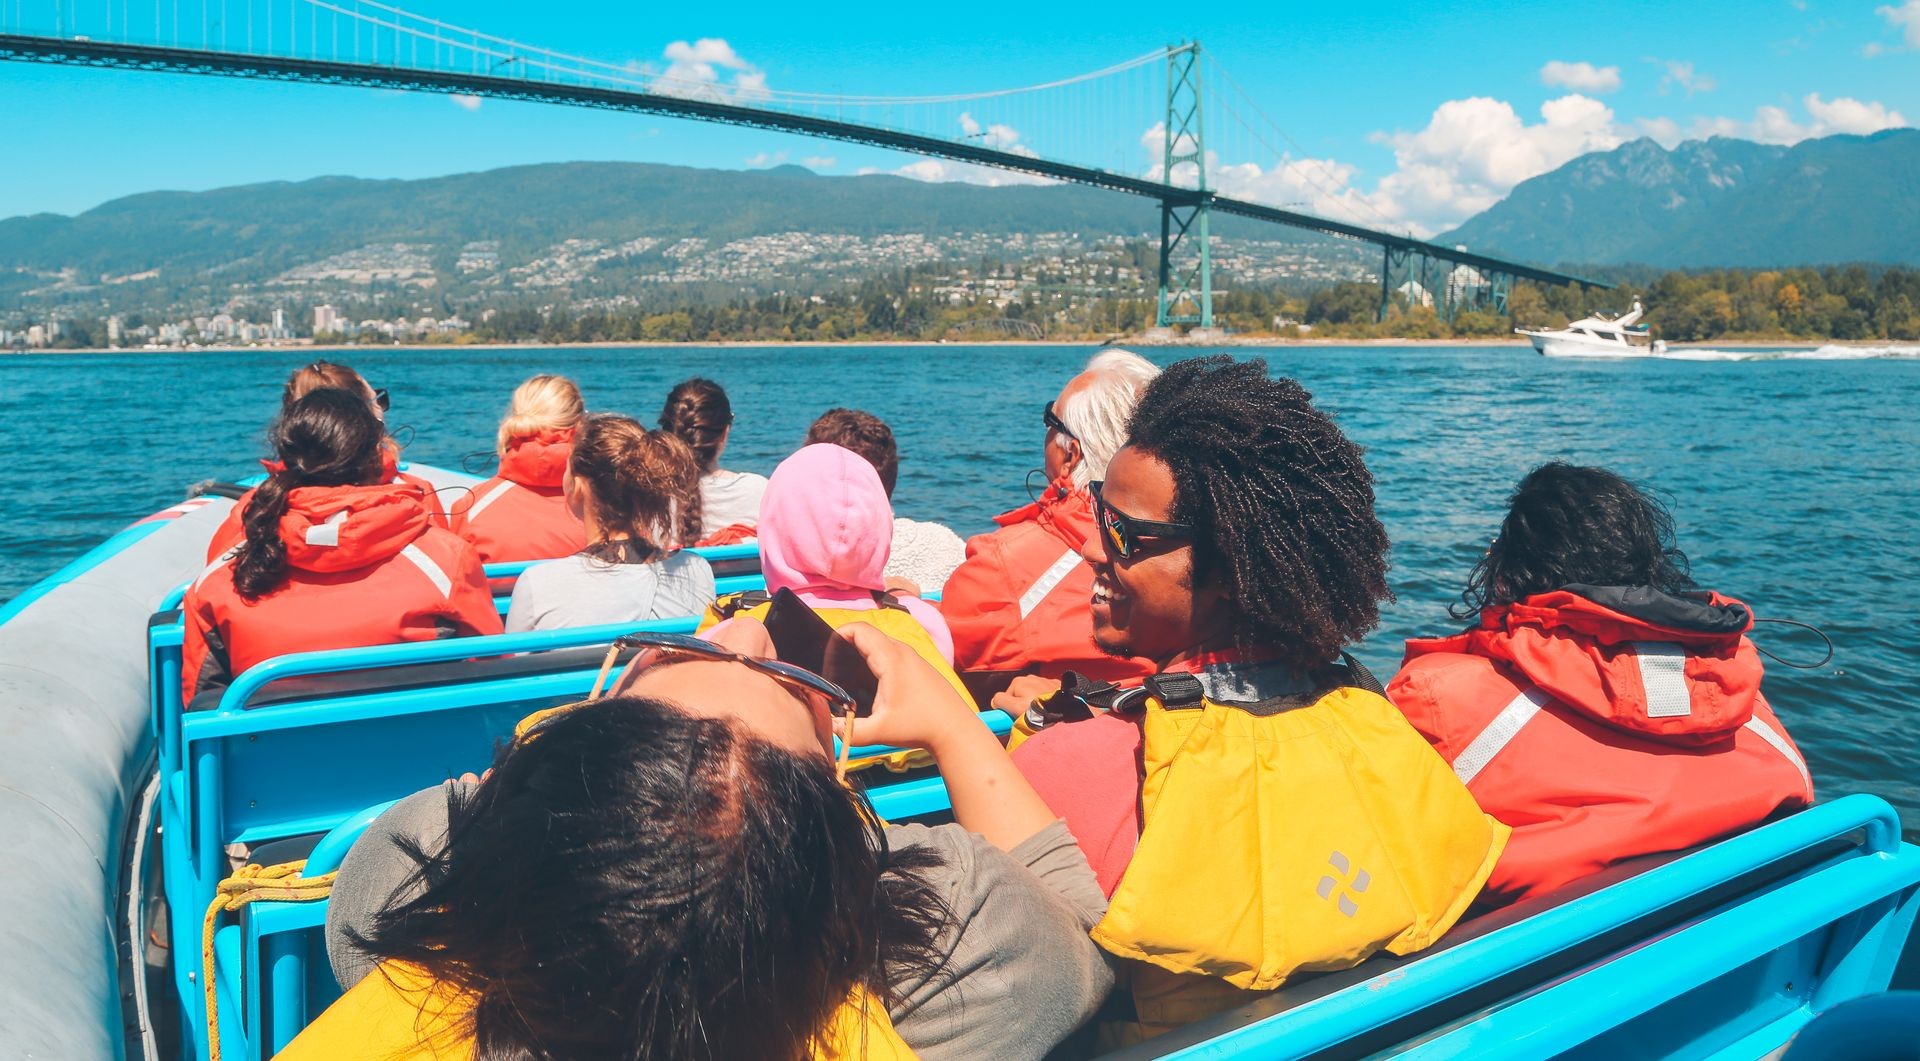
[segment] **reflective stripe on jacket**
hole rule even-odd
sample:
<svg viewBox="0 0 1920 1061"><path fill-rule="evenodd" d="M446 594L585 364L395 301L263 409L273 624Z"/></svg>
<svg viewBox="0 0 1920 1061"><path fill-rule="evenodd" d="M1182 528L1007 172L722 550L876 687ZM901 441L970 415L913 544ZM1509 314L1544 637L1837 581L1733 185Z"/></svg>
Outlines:
<svg viewBox="0 0 1920 1061"><path fill-rule="evenodd" d="M584 524L570 511L560 488L531 486L496 477L481 483L454 503L447 519L451 530L473 545L484 563L556 559L576 553L587 545Z"/></svg>
<svg viewBox="0 0 1920 1061"><path fill-rule="evenodd" d="M231 552L214 561L191 585L182 604L186 626L182 666L182 703L191 703L197 694L213 695L238 674L266 659L293 652L364 646L501 632L502 624L487 587L482 566L471 546L449 532L432 525L417 492L399 483L356 487L303 487L292 490L279 533L288 553L284 579L278 587L249 602L234 586Z"/></svg>
<svg viewBox="0 0 1920 1061"><path fill-rule="evenodd" d="M389 961L365 976L323 1012L276 1056L276 1061L334 1061L345 1058L377 1058L392 1061L468 1061L476 1048L466 1024L473 1004L465 996L433 982L420 967ZM895 1029L884 1006L860 989L855 996L833 1013L812 1056L821 1061L909 1061L915 1056Z"/></svg>
<svg viewBox="0 0 1920 1061"><path fill-rule="evenodd" d="M513 439L502 456L497 474L456 499L448 514L447 527L474 545L484 563L556 559L576 553L587 545L584 523L570 511L561 488L574 434L569 430Z"/></svg>
<svg viewBox="0 0 1920 1061"><path fill-rule="evenodd" d="M1035 673L1056 679L1070 670L1092 679L1117 682L1144 678L1156 670L1148 660L1113 658L1094 645L1090 602L1094 573L1080 556L1080 548L1095 531L1090 494L1063 481L1049 486L1041 500L994 518L1001 529L969 539L966 560L949 577L942 592L941 611L953 633L956 668L964 672Z"/></svg>
<svg viewBox="0 0 1920 1061"><path fill-rule="evenodd" d="M1506 901L1542 894L1625 859L1698 845L1812 801L1812 783L1802 756L1760 692L1763 665L1747 634L1753 618L1744 604L1712 593L1683 598L1641 588L1575 586L1484 611L1478 628L1452 637L1409 641L1404 667L1388 686L1392 701L1449 762L1485 810L1515 829L1487 889L1491 898Z"/></svg>

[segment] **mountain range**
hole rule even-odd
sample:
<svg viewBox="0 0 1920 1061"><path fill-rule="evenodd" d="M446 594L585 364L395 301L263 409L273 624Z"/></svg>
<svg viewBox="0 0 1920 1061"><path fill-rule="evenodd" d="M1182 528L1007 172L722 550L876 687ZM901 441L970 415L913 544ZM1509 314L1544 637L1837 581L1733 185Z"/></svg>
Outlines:
<svg viewBox="0 0 1920 1061"><path fill-rule="evenodd" d="M1920 129L1896 129L1865 136L1842 135L1806 140L1789 147L1719 137L1666 148L1646 138L1603 152L1588 154L1516 186L1505 199L1436 240L1532 261L1591 265L1640 264L1664 268L1759 267L1853 263L1920 264Z"/></svg>
<svg viewBox="0 0 1920 1061"><path fill-rule="evenodd" d="M45 214L0 220L0 298L117 304L193 297L214 302L247 289L320 298L381 283L478 301L506 291L583 298L657 282L779 286L791 290L921 261L1075 254L1097 242L1148 236L1159 218L1151 201L1072 185L991 187L877 175L826 177L793 165L746 172L651 164L585 162L535 165L411 181L332 177L193 192L156 192L124 197L73 217ZM1863 262L1920 264L1920 130L1899 129L1868 136L1834 136L1785 147L1717 137L1667 148L1645 139L1584 156L1520 184L1502 201L1437 240L1523 261L1570 266L1755 267ZM1327 269L1278 275L1331 277L1366 268L1362 246L1328 242L1296 231L1222 216L1214 224L1218 235L1320 254ZM1011 237L1069 233L1047 246ZM760 267L774 258L786 263L776 276Z"/></svg>

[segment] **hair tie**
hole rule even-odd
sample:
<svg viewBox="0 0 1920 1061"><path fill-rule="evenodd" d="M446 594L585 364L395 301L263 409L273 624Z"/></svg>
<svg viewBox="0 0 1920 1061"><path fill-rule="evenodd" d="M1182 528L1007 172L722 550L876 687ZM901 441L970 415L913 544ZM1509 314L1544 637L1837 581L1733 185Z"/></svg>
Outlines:
<svg viewBox="0 0 1920 1061"><path fill-rule="evenodd" d="M284 461L273 459L261 459L259 462L262 468L266 470L270 475L279 475L285 473L287 467Z"/></svg>

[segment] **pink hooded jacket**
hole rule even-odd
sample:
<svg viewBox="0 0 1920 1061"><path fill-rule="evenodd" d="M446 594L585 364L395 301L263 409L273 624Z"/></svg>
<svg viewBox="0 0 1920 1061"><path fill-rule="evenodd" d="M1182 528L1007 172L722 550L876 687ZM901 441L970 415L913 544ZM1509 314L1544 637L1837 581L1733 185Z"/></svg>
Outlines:
<svg viewBox="0 0 1920 1061"><path fill-rule="evenodd" d="M892 544L893 512L877 472L863 457L834 444L813 444L800 449L775 468L762 499L759 518L759 539L762 567L769 593L790 588L812 607L863 610L879 607L872 594L884 590L883 572ZM945 660L953 660L953 637L939 611L927 601L903 595L898 601L929 633Z"/></svg>

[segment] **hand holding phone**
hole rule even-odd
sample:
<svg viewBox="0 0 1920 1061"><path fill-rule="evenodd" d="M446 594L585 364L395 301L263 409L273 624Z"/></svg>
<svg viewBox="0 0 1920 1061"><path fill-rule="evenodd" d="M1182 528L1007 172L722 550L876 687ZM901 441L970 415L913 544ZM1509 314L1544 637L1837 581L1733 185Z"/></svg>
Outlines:
<svg viewBox="0 0 1920 1061"><path fill-rule="evenodd" d="M974 706L957 692L951 682L911 648L869 624L855 621L835 631L834 641L859 654L866 668L875 676L877 688L870 717L862 717L858 724L856 738L859 743L925 748L941 758L955 737L983 738L997 752L1000 743L980 721ZM843 728L836 719L836 733Z"/></svg>
<svg viewBox="0 0 1920 1061"><path fill-rule="evenodd" d="M879 689L874 672L860 652L846 640L835 636L835 630L790 589L782 589L775 594L764 621L778 659L813 672L844 688L856 702L856 714L863 716L871 713Z"/></svg>

